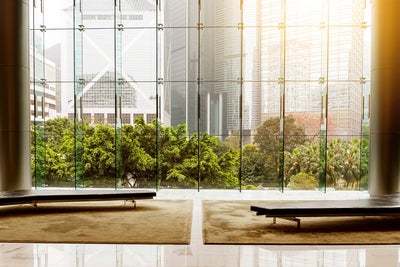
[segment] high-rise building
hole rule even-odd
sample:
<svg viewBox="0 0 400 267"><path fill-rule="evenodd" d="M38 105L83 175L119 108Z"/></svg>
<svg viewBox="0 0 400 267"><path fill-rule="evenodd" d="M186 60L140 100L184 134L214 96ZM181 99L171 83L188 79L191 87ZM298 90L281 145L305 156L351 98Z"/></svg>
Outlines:
<svg viewBox="0 0 400 267"><path fill-rule="evenodd" d="M57 106L57 90L54 82L56 79L56 63L46 57L46 56L40 48L43 44L43 40L41 36L37 34L36 39L36 46L31 46L30 53L30 105L31 121L43 121L47 118L53 119L58 115Z"/></svg>
<svg viewBox="0 0 400 267"><path fill-rule="evenodd" d="M328 136L340 136L344 138L361 134L362 107L362 87L360 83L363 77L363 62L364 30L362 26L364 21L365 0L340 1L320 1L307 4L294 1L286 1L286 7L279 1L262 1L262 25L261 66L262 80L269 81L263 85L262 96L262 107L263 118L278 116L283 110L286 115L292 115L302 122L308 121L305 125L307 134L316 134L323 123L322 117L327 103L328 107L327 128Z"/></svg>
<svg viewBox="0 0 400 267"><path fill-rule="evenodd" d="M165 79L164 87L165 93L169 96L164 99L169 103L165 103L169 108L170 125L175 126L182 124L186 124L189 133L197 132L198 110L197 111L198 88L197 84L198 68L198 38L197 27L198 19L197 8L198 2L193 0L187 1L172 0L163 2L162 10L163 16L163 41L164 81Z"/></svg>
<svg viewBox="0 0 400 267"><path fill-rule="evenodd" d="M156 20L157 16L155 3L146 0L130 1L119 1L116 7L114 1L100 0L77 1L78 7L74 6L70 3L64 10L64 16L67 20L72 18L71 14L75 11L74 22L79 27L79 31L64 31L61 43L61 58L62 80L75 81L75 85L81 87L81 92L75 92L74 83L64 83L62 90L62 114L73 118L75 111L75 102L80 101L79 108L84 120L91 122L115 123L116 114L121 113L122 123L133 123L135 117L142 116L148 122L156 118L157 74L156 56L161 56L156 54ZM162 106L160 109L162 117L169 115ZM119 100L115 97L117 90L119 95ZM66 24L73 24L71 20ZM72 45L75 49L68 49Z"/></svg>

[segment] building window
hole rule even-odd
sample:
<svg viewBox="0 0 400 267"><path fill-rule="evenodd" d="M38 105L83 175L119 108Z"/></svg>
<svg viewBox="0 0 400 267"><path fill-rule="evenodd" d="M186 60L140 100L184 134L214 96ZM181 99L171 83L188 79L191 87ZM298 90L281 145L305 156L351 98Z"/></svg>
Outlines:
<svg viewBox="0 0 400 267"><path fill-rule="evenodd" d="M266 188L293 189L297 174L303 173L321 189L332 188L344 180L348 189L359 189L365 187L368 171L364 166L368 156L362 149L368 141L363 133L368 128L369 116L365 103L369 96L369 70L370 32L369 3L363 0L321 0L211 1L200 8L199 1L153 1L141 0L116 2L112 0L85 0L81 6L70 0L68 5L60 7L55 1L45 1L40 5L33 5L31 54L31 120L37 126L68 117L73 128L64 132L74 135L74 157L64 157L72 161L87 160L82 136L96 132L92 128L101 123L112 135L115 151L109 155L119 160L128 136L135 136L147 158L168 160L169 172L162 168L153 174L153 160L145 161L150 165L137 170L138 185L156 184L161 187L210 188ZM118 174L133 173L120 164L101 170L100 180L114 179L125 180ZM233 162L218 162L215 173L196 170L206 164L203 151L211 153L208 158L230 158ZM73 173L81 177L63 177L59 179L79 181L91 174L78 170ZM167 153L186 148L185 158L173 158ZM339 151L354 151L350 161L343 162ZM299 166L296 157L305 158L306 153L311 160ZM90 166L85 162L65 162L73 166ZM353 162L352 173L339 166L349 166ZM45 153L40 148L35 153ZM44 154L35 158L47 158ZM343 150L336 149L339 143ZM67 151L58 151L61 156Z"/></svg>

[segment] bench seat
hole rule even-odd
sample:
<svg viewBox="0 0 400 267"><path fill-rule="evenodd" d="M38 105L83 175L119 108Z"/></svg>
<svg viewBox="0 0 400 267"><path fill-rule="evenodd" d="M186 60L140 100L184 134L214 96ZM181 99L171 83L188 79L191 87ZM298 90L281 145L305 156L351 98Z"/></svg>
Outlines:
<svg viewBox="0 0 400 267"><path fill-rule="evenodd" d="M37 203L50 202L70 202L93 201L123 200L132 201L136 206L136 199L151 199L156 196L156 192L145 190L133 190L129 189L125 190L95 190L91 189L73 190L46 190L30 190L8 191L0 192L0 206L22 204L32 204L37 205Z"/></svg>
<svg viewBox="0 0 400 267"><path fill-rule="evenodd" d="M274 218L274 223L276 222L276 218L280 218L290 220L297 222L297 227L300 228L300 219L297 217L321 217L344 216L396 216L400 215L400 194L395 194L372 197L364 199L338 200L323 200L301 201L291 201L281 202L252 205L250 208L251 211L255 211L257 215Z"/></svg>

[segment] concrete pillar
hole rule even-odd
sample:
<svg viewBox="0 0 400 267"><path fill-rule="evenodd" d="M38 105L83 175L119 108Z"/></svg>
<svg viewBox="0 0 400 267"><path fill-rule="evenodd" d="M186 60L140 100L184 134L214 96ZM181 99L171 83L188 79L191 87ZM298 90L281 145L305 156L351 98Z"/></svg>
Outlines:
<svg viewBox="0 0 400 267"><path fill-rule="evenodd" d="M372 195L379 195L395 193L400 191L400 185L399 181L400 175L400 18L399 14L400 6L400 1L396 0L372 0L372 25L371 70L371 110L370 133L369 186L369 193Z"/></svg>
<svg viewBox="0 0 400 267"><path fill-rule="evenodd" d="M0 34L1 38L0 45L0 191L27 190L31 188L30 117L29 84L29 0L0 0Z"/></svg>

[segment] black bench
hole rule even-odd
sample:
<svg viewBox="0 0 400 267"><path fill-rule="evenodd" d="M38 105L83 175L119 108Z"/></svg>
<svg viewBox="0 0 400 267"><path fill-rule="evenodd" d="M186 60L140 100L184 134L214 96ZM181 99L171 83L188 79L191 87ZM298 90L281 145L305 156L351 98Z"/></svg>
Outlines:
<svg viewBox="0 0 400 267"><path fill-rule="evenodd" d="M337 200L298 201L291 201L253 205L250 208L251 211L255 211L256 215L260 215L273 218L273 222L276 223L276 218L280 218L297 222L297 228L300 229L300 219L297 217L321 217L344 216L396 216L400 215L400 194L390 194L392 195L387 195L365 198L367 199Z"/></svg>
<svg viewBox="0 0 400 267"><path fill-rule="evenodd" d="M0 192L0 206L6 205L29 204L37 205L37 203L50 202L70 202L93 201L123 200L128 201L132 201L136 208L136 200L141 199L151 199L156 196L156 193L152 191L142 190L94 190L90 189L74 190L46 190L31 190L9 191Z"/></svg>

